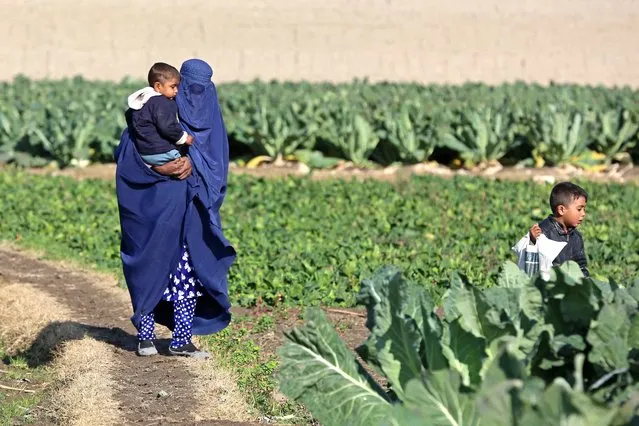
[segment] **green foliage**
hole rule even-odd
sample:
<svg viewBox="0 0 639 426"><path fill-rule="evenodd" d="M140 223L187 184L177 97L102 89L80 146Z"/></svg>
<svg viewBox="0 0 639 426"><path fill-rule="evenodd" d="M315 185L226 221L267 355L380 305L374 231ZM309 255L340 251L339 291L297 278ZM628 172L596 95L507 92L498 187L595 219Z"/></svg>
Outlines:
<svg viewBox="0 0 639 426"><path fill-rule="evenodd" d="M509 111L495 110L488 108L480 111L474 110L458 112L458 118L453 124L451 133L444 135L442 145L459 153L461 158L469 167L498 160L505 156L509 149L515 148L517 144L515 128L516 124L514 117Z"/></svg>
<svg viewBox="0 0 639 426"><path fill-rule="evenodd" d="M0 83L0 136L2 161L14 162L26 166L41 165L45 162L55 161L62 167L74 164L80 161L112 161L112 152L120 137L122 130L126 126L123 113L126 102L126 92L132 92L137 85L125 82L119 85L105 82L89 82L79 78L54 82L48 81L37 82L18 77L13 83Z"/></svg>
<svg viewBox="0 0 639 426"><path fill-rule="evenodd" d="M0 358L2 362L1 384L16 388L36 389L36 393L26 393L0 388L0 425L28 424L35 423L38 419L35 412L37 407L46 395L46 384L52 380L52 371L45 366L30 368L24 358L20 356L10 356L5 352L2 341L0 341Z"/></svg>
<svg viewBox="0 0 639 426"><path fill-rule="evenodd" d="M356 419L362 423L371 422L377 423L385 417L390 400L372 378L355 359L345 344L339 337L320 310L311 310L305 315L306 325L286 333L287 343L283 350L285 354L282 358L280 377L280 388L283 393L293 399L301 402L324 424L339 424L350 423Z"/></svg>
<svg viewBox="0 0 639 426"><path fill-rule="evenodd" d="M248 330L240 325L234 325L219 333L201 338L201 340L216 357L217 362L231 369L236 376L239 389L247 396L247 400L262 413L273 414L280 414L276 410L277 403L271 399L271 395L276 386L273 375L277 362L272 359L262 359L260 349L253 341L248 338Z"/></svg>
<svg viewBox="0 0 639 426"><path fill-rule="evenodd" d="M263 325L273 321L272 316L264 315L258 319L257 326L251 329L249 324L241 317L236 318L226 329L213 335L199 337L200 341L213 355L217 363L233 373L239 389L245 397L248 404L258 412L260 416L265 416L276 419L296 418L306 420L307 414L303 412L299 405L288 401L278 401L274 399L273 394L277 387L277 383L274 377L278 364L276 357L272 355L266 356L261 349L252 339L251 333L261 333L266 331Z"/></svg>
<svg viewBox="0 0 639 426"><path fill-rule="evenodd" d="M538 126L537 133L533 136L535 148L532 155L542 158L548 165L556 166L566 164L586 151L591 142L584 120L583 113L566 110L561 110L554 105L541 108L536 117Z"/></svg>
<svg viewBox="0 0 639 426"><path fill-rule="evenodd" d="M372 155L374 159L384 164L388 164L398 160L404 163L417 163L427 160L432 154L437 144L439 137L433 123L433 119L418 101L400 105L398 110L388 108L383 114L379 132L382 146L387 146L383 156Z"/></svg>
<svg viewBox="0 0 639 426"><path fill-rule="evenodd" d="M261 316L260 316L253 330L257 333L262 333L271 330L275 327L275 321L271 315L265 314Z"/></svg>
<svg viewBox="0 0 639 426"><path fill-rule="evenodd" d="M471 282L485 286L496 280L501 263L515 258L510 248L534 223L545 217L550 186L524 182L501 182L470 178L446 179L428 176L416 177L396 185L378 181L351 182L339 180L315 181L307 178L265 179L231 175L227 197L221 212L226 236L236 246L238 257L229 274L230 295L235 304L250 306L259 302L313 305L323 304L353 306L360 281L386 263L403 268L409 279L422 284L435 296L442 294L453 270L465 274ZM51 256L70 258L119 274L122 268L119 256L120 232L114 182L37 176L6 168L0 175L0 238L45 250ZM590 195L588 214L580 229L584 236L590 268L604 278L613 277L623 282L635 276L639 263L639 190L636 185L600 184L584 184Z"/></svg>
<svg viewBox="0 0 639 426"><path fill-rule="evenodd" d="M639 91L628 88L609 88L568 85L551 86L517 83L493 87L482 84L467 84L455 86L353 82L345 84L284 83L255 81L251 83L220 84L220 100L230 140L232 153L260 155L285 156L299 151L318 151L329 157L340 157L362 165L372 160L383 164L421 162L431 158L444 160L435 148L442 146L450 148L470 165L484 161L507 159L511 161L527 160L533 147L549 164L566 162L597 140L595 147L610 155L625 152L636 144L637 134L630 131L639 119ZM79 78L55 81L35 81L20 77L11 82L0 83L0 161L29 166L42 165L53 161L64 167L87 162L111 162L113 151L125 126L124 114L127 96L146 83L126 80L119 83L90 81ZM619 110L630 128L611 118L597 126L598 118ZM545 105L555 105L558 111L553 111Z"/></svg>
<svg viewBox="0 0 639 426"><path fill-rule="evenodd" d="M315 120L314 115L316 103L311 102L301 103L293 101L284 108L278 108L272 104L266 104L269 100L265 97L258 98L254 107L246 105L246 109L238 111L244 120L226 120L230 123L228 131L235 136L237 141L247 145L257 154L264 154L274 157L292 154L298 149L309 148L314 146L318 131L318 124Z"/></svg>
<svg viewBox="0 0 639 426"><path fill-rule="evenodd" d="M597 151L603 153L608 160L616 159L620 154L626 153L636 145L636 136L639 129L639 124L637 118L632 116L629 110L621 108L616 109L598 113L597 116L597 125L600 127L596 133L598 136L595 143Z"/></svg>
<svg viewBox="0 0 639 426"><path fill-rule="evenodd" d="M385 268L362 284L358 299L367 309L370 335L358 351L366 363L377 370L388 382L389 390L382 389L347 349L319 310L308 311L306 325L286 333L287 342L279 350L281 360L280 389L288 396L303 403L322 424L385 425L419 424L419 419L427 419L430 425L514 425L624 425L639 420L639 372L636 368L639 319L639 281L625 288L615 284L583 278L577 265L571 262L553 269L548 283L539 277L529 278L511 262L506 264L495 286L483 289L472 286L460 277L454 277L442 301L443 315L438 314L433 300L422 287L407 282L395 268Z"/></svg>

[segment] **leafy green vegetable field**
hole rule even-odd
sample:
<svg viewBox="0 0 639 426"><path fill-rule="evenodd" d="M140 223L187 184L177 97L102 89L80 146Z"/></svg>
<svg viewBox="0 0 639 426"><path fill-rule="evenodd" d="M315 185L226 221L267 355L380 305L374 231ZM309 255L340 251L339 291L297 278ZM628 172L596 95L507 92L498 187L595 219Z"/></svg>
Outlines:
<svg viewBox="0 0 639 426"><path fill-rule="evenodd" d="M363 360L388 381L390 390L384 388L362 368L321 311L313 307L305 316L306 324L285 333L288 341L279 351L281 358L280 389L288 396L303 403L323 425L421 425L426 418L431 426L527 426L548 425L612 426L633 425L639 421L638 347L639 343L639 280L621 285L583 278L578 265L571 261L552 271L548 281L527 276L513 263L507 262L494 287L480 289L457 277L452 279L439 308L423 288L407 281L394 269L387 267L363 282L357 302L367 308L368 339L357 350Z"/></svg>
<svg viewBox="0 0 639 426"><path fill-rule="evenodd" d="M425 286L436 296L440 295L452 272L464 273L475 285L485 286L494 281L504 260L515 259L509 249L534 222L547 215L546 201L551 185L490 181L473 178L416 177L400 184L381 182L314 181L305 178L265 179L231 175L227 199L222 210L225 232L240 254L230 274L231 296L236 304L250 306L259 302L313 305L319 304L352 306L360 283L383 265L394 265L402 269L408 278ZM71 257L114 273L120 273L119 246L119 226L113 182L35 176L12 168L0 173L0 238L43 249L53 256ZM584 184L591 197L587 216L582 228L592 273L603 278L612 277L622 282L636 276L639 263L639 187L631 185Z"/></svg>
<svg viewBox="0 0 639 426"><path fill-rule="evenodd" d="M468 166L494 161L513 163L556 165L568 163L586 166L598 166L635 156L639 126L639 91L628 88L612 88L563 85L506 84L494 87L483 84L468 84L457 86L353 82L349 84L268 83L258 82L219 85L220 100L230 139L232 156L267 155L272 157L293 155L317 168L332 163L322 156L345 159L360 165L373 161L380 164L421 162L431 158L443 162L458 159ZM41 165L54 161L63 167L84 162L111 162L113 150L125 126L124 114L127 96L146 83L126 80L120 83L88 81L81 78L55 81L40 81L18 78L11 82L0 83L0 161L30 166Z"/></svg>

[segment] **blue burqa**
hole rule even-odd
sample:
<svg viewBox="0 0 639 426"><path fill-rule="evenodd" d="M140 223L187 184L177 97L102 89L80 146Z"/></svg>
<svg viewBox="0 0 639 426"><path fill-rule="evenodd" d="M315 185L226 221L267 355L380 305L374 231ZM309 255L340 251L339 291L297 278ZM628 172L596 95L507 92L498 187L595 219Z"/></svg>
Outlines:
<svg viewBox="0 0 639 426"><path fill-rule="evenodd" d="M228 140L218 101L216 89L211 80L213 72L206 62L193 58L184 63L180 71L182 76L176 100L181 124L195 139L188 153L193 169L192 175L186 180L179 180L161 175L143 163L128 130L124 131L115 153L117 165L116 186L122 235L121 240L121 256L124 274L133 305L132 323L138 328L142 317L154 311L156 321L173 330L173 304L160 299L169 282L168 278L179 262L182 245L187 243L193 269L205 290L204 295L198 298L193 326L193 334L200 335L214 333L225 328L231 319L227 285L228 271L235 259L235 250L223 235L219 211L226 193L228 168Z"/></svg>

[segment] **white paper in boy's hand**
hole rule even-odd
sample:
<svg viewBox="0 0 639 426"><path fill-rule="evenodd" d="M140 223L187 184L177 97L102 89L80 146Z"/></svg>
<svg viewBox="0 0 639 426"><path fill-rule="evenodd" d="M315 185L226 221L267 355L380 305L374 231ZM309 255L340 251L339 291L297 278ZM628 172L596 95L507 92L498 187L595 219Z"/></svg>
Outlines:
<svg viewBox="0 0 639 426"><path fill-rule="evenodd" d="M550 270L552 267L555 259L567 244L567 242L560 242L551 240L542 234L538 237L536 242L539 254L539 268L541 276L544 280L548 280L550 277Z"/></svg>
<svg viewBox="0 0 639 426"><path fill-rule="evenodd" d="M544 256L551 264L567 244L567 242L560 242L548 239L545 235L541 234L537 239L536 243L539 254Z"/></svg>

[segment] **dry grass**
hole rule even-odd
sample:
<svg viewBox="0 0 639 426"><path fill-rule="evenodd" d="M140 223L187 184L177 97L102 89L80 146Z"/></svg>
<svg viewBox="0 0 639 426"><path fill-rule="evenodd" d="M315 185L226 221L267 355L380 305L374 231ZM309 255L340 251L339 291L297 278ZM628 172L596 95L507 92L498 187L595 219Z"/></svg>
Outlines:
<svg viewBox="0 0 639 426"><path fill-rule="evenodd" d="M90 338L83 339L66 343L56 361L56 372L61 383L60 389L53 397L53 406L63 424L83 426L88 425L96 426L124 424L119 411L115 396L117 385L110 375L110 371L114 368L115 363L113 350L105 343L99 342Z"/></svg>
<svg viewBox="0 0 639 426"><path fill-rule="evenodd" d="M69 310L50 296L30 285L21 283L8 283L0 280L0 337L7 352L11 354L27 350L33 345L40 346L45 350L52 348L62 339L76 335L80 330L70 324L66 327L58 327L46 336L40 334L50 324L67 320L71 318Z"/></svg>
<svg viewBox="0 0 639 426"><path fill-rule="evenodd" d="M236 380L232 373L227 370L218 368L214 361L203 362L200 360L184 359L188 369L196 378L194 385L196 393L194 400L199 401L194 413L195 421L210 420L245 421L256 420L249 414L250 410L243 396L238 389Z"/></svg>
<svg viewBox="0 0 639 426"><path fill-rule="evenodd" d="M60 382L56 385L57 391L53 398L53 406L59 419L64 424L77 425L103 425L124 424L120 420L117 404L113 398L115 384L108 373L113 364L113 352L108 345L89 338L83 338L86 330L77 323L70 321L71 317L70 311L52 297L28 284L0 281L0 337L9 354L24 353L29 361L39 364L49 360L54 352L59 354L53 367Z"/></svg>

